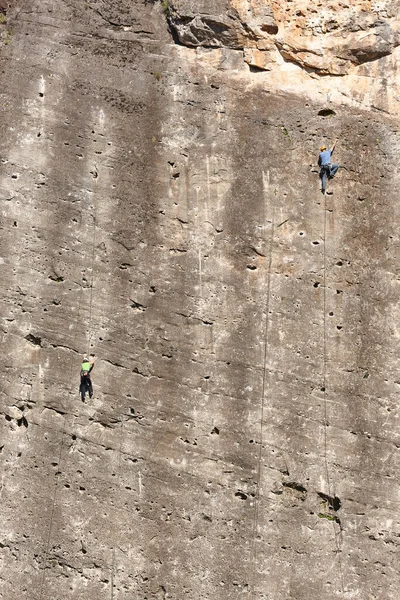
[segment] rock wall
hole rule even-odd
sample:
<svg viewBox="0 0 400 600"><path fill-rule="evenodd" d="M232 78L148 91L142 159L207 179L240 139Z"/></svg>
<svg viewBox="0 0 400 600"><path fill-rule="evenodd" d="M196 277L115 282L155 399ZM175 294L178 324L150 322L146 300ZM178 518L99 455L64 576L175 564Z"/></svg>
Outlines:
<svg viewBox="0 0 400 600"><path fill-rule="evenodd" d="M398 2L231 2L70 0L0 1L0 89L1 329L0 461L1 465L0 595L8 600L111 600L192 598L291 600L365 599L398 600L400 429L398 403L399 307L398 169L400 141L398 126ZM337 160L343 165L324 196L320 193L316 160L319 146L338 137ZM95 397L82 403L78 393L80 361L86 350L99 356L93 374Z"/></svg>

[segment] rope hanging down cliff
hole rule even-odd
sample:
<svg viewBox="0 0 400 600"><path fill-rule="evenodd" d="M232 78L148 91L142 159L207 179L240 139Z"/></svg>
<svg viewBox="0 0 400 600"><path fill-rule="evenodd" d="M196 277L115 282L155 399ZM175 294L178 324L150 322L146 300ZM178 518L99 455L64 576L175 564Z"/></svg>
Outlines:
<svg viewBox="0 0 400 600"><path fill-rule="evenodd" d="M44 589L46 576L46 572L51 540L52 528L53 524L58 487L59 476L61 473L60 468L62 456L66 426L67 413L64 413L63 425L62 430L59 454L58 459L58 470L55 476L55 483L53 497L51 505L51 509L49 527L47 542L45 550L44 560L43 571L41 579L40 586L39 600L42 600L43 596Z"/></svg>
<svg viewBox="0 0 400 600"><path fill-rule="evenodd" d="M91 272L89 286L90 291L89 300L89 313L87 321L86 335L87 341L87 346L84 354L88 356L91 354L91 340L92 318L93 299L94 281L94 267L95 261L96 239L97 222L96 215L96 206L94 203L93 212L87 211L87 213L93 220L93 230L91 243L90 241L90 255L88 250L83 253L83 259L88 258L89 267ZM85 270L83 270L83 278L81 286L80 301L80 306L83 307L84 303L83 294L85 287L83 283L87 281L85 274ZM96 182L98 175L97 167L91 172ZM86 212L82 212L83 216Z"/></svg>
<svg viewBox="0 0 400 600"><path fill-rule="evenodd" d="M115 547L115 542L112 548L112 563L110 575L111 596L111 600L114 600L115 576L116 572ZM123 427L124 419L122 414L120 418L121 423L121 427L119 443L118 454L117 475L120 476L121 464L122 449L123 435Z"/></svg>
<svg viewBox="0 0 400 600"><path fill-rule="evenodd" d="M259 449L257 465L257 473L255 503L251 542L250 559L250 599L254 600L255 592L255 571L257 564L257 542L258 532L259 512L260 490L262 482L262 472L261 468L262 460L263 436L263 428L265 401L266 375L267 369L269 322L270 299L271 277L272 253L275 229L275 204L272 200L272 210L271 229L269 238L269 242L266 301L265 309L264 346L263 366L262 389L261 404ZM265 176L263 172L264 184L265 186Z"/></svg>
<svg viewBox="0 0 400 600"><path fill-rule="evenodd" d="M324 401L324 457L326 477L329 498L333 498L336 496L332 491L331 480L329 471L328 452L328 434L327 430L328 426L327 388L327 345L326 322L326 292L327 288L326 281L326 257L327 225L327 215L326 196L324 193L324 202L323 206L324 210L323 239L323 327L323 384L322 388ZM345 589L342 564L340 554L341 550L338 538L341 532L341 525L339 520L338 522L340 529L339 534L337 534L336 527L337 520L332 520L333 531L336 549L336 554L338 558L340 579L341 588L340 592L343 594Z"/></svg>
<svg viewBox="0 0 400 600"><path fill-rule="evenodd" d="M88 341L87 354L90 354L91 337L92 313L93 299L94 277L95 250L96 246L96 229L97 225L96 220L96 212L94 207L94 213L91 215L93 219L93 234L92 245L91 268L90 296L89 304L89 308L88 333Z"/></svg>
<svg viewBox="0 0 400 600"><path fill-rule="evenodd" d="M45 552L44 559L43 573L41 578L39 600L42 600L45 585L46 573L49 552L51 543L52 531L58 487L58 478L60 471L60 467L66 427L66 421L68 414L67 411L64 415L61 437L58 461L58 473L56 474L56 478L52 502L48 535ZM96 241L96 215L94 211L94 214L91 214L93 221L93 230L91 265L90 299L89 304L88 343L88 355L90 351L91 335L92 309L94 280L94 278L95 247ZM96 174L95 179L97 179L97 167L95 171Z"/></svg>

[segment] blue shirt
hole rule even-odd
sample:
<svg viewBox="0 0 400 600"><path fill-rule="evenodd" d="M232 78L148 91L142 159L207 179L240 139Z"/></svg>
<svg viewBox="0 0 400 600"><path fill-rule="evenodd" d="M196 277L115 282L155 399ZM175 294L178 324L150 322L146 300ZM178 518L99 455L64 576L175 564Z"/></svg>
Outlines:
<svg viewBox="0 0 400 600"><path fill-rule="evenodd" d="M321 166L329 164L331 160L331 156L332 154L331 150L326 150L322 152L320 152L318 161L318 165Z"/></svg>

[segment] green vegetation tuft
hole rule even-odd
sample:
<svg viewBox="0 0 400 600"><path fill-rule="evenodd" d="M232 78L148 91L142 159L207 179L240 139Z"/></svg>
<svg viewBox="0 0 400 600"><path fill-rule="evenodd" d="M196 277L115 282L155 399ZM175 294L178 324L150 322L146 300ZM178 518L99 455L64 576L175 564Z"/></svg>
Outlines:
<svg viewBox="0 0 400 600"><path fill-rule="evenodd" d="M335 517L334 516L323 513L318 513L318 517L326 519L330 521L335 521Z"/></svg>
<svg viewBox="0 0 400 600"><path fill-rule="evenodd" d="M337 516L324 513L320 513L322 512L318 513L318 517L324 519L338 523L340 526L340 520Z"/></svg>
<svg viewBox="0 0 400 600"><path fill-rule="evenodd" d="M155 77L155 79L158 81L160 81L162 77L162 73L158 71L154 71L150 73Z"/></svg>
<svg viewBox="0 0 400 600"><path fill-rule="evenodd" d="M169 0L162 0L161 4L164 14L167 17L165 18L169 18L171 14L171 9L170 5Z"/></svg>
<svg viewBox="0 0 400 600"><path fill-rule="evenodd" d="M4 24L6 21L6 15L2 13L0 13L0 24Z"/></svg>

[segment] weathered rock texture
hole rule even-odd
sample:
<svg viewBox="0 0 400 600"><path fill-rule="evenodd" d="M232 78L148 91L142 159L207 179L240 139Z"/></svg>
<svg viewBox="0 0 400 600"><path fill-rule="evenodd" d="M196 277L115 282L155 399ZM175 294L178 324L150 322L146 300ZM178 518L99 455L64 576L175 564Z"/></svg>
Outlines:
<svg viewBox="0 0 400 600"><path fill-rule="evenodd" d="M400 426L398 402L400 210L398 200L400 138L398 130L398 2L191 2L155 3L130 0L42 0L1 2L0 177L1 227L1 463L0 596L8 600L254 599L277 600L398 600ZM339 136L337 159L345 167L329 185L333 195L321 196L315 164L319 145ZM87 349L99 356L93 375L95 398L83 404L78 395L79 363Z"/></svg>
<svg viewBox="0 0 400 600"><path fill-rule="evenodd" d="M294 62L312 71L322 74L346 75L352 67L390 55L400 42L396 2L371 3L367 0L318 2L299 1L291 2L253 0L228 0L224 2L184 0L175 0L168 7L168 15L171 26L180 42L188 46L227 47L245 50L245 59L251 64L268 70L285 60Z"/></svg>

